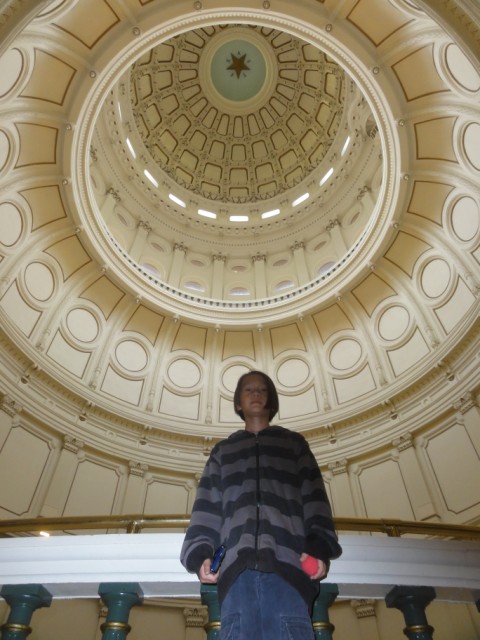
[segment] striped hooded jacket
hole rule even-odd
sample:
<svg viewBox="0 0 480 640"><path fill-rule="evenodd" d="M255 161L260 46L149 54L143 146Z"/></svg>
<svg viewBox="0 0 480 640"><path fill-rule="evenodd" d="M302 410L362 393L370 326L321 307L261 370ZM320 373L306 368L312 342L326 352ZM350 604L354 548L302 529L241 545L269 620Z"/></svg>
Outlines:
<svg viewBox="0 0 480 640"><path fill-rule="evenodd" d="M241 429L214 446L202 476L193 508L190 522L181 551L181 562L189 572L198 572L204 560L212 557L215 549L222 543L226 545L226 554L219 574L218 591L220 603L239 574L246 568L276 573L297 589L309 605L317 593L319 587L302 571L299 556L305 552L326 562L338 557L342 553L333 524L331 509L319 468L305 438L300 434L279 426L270 426L256 434Z"/></svg>

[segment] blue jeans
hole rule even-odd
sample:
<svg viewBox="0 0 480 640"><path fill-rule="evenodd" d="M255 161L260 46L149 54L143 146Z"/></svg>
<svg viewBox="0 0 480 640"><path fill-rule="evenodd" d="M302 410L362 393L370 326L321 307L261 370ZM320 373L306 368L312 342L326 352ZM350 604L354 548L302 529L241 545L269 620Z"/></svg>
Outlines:
<svg viewBox="0 0 480 640"><path fill-rule="evenodd" d="M313 628L307 604L296 590L276 574L248 570L241 573L227 593L221 608L221 623L220 640L314 640Z"/></svg>

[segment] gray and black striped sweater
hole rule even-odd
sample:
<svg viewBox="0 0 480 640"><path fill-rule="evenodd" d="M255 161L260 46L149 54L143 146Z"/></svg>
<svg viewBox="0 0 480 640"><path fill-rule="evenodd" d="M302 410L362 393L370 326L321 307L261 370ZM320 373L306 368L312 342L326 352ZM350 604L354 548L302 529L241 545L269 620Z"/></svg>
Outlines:
<svg viewBox="0 0 480 640"><path fill-rule="evenodd" d="M318 591L318 586L302 571L299 556L304 552L328 562L342 553L334 527L331 509L320 470L305 438L300 434L279 426L270 426L256 434L241 429L213 447L201 479L181 553L181 562L189 572L197 573L205 559L212 556L215 549L223 542L227 550L219 575L218 592L220 604L238 575L246 568L277 573L298 590L309 605Z"/></svg>

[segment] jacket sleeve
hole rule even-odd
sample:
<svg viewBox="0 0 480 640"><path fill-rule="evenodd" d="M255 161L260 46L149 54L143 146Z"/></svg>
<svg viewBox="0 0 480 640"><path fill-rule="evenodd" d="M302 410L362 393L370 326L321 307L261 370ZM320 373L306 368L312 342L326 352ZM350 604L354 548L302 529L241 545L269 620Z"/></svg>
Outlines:
<svg viewBox="0 0 480 640"><path fill-rule="evenodd" d="M342 552L334 525L331 507L320 470L315 458L306 440L305 439L299 457L299 463L304 516L304 522L306 535L304 552L320 559L328 564L330 560L339 557Z"/></svg>
<svg viewBox="0 0 480 640"><path fill-rule="evenodd" d="M205 559L213 556L215 550L220 544L220 533L222 525L222 503L220 466L218 458L218 448L214 448L206 465L201 478L193 507L190 521L181 550L180 561L187 570L192 573L197 573Z"/></svg>

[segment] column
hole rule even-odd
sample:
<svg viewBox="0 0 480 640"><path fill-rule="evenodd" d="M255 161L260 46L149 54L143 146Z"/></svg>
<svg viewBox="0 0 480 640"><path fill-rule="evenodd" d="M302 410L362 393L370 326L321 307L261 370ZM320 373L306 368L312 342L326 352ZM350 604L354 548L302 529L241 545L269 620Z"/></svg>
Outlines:
<svg viewBox="0 0 480 640"><path fill-rule="evenodd" d="M254 266L255 295L257 299L267 297L266 274L265 264L266 262L266 256L258 253L252 257L252 262Z"/></svg>
<svg viewBox="0 0 480 640"><path fill-rule="evenodd" d="M220 636L220 608L218 600L217 585L201 584L200 592L202 604L207 606L208 612L208 620L205 626L205 629L207 633L207 640L219 640Z"/></svg>
<svg viewBox="0 0 480 640"><path fill-rule="evenodd" d="M432 502L440 520L444 519L449 520L445 518L446 514L444 498L434 471L432 467L431 461L426 451L428 444L428 440L423 435L415 437L415 452L418 462L420 468Z"/></svg>
<svg viewBox="0 0 480 640"><path fill-rule="evenodd" d="M378 629L375 610L375 600L363 599L361 600L352 600L351 605L357 617L359 626L360 633L359 640L380 640L380 637Z"/></svg>
<svg viewBox="0 0 480 640"><path fill-rule="evenodd" d="M404 618L407 626L402 630L409 640L432 640L433 628L428 623L425 613L425 609L428 605L436 596L434 588L430 587L396 586L390 590L385 597L386 606L389 608L397 608L404 614Z"/></svg>
<svg viewBox="0 0 480 640"><path fill-rule="evenodd" d="M333 637L334 625L330 623L328 609L335 600L339 592L337 584L320 583L320 591L313 604L312 619L315 640L332 640Z"/></svg>
<svg viewBox="0 0 480 640"><path fill-rule="evenodd" d="M112 187L107 190L105 199L101 207L101 213L104 220L107 225L114 219L114 211L116 204L120 201L120 197L118 193Z"/></svg>
<svg viewBox="0 0 480 640"><path fill-rule="evenodd" d="M329 464L328 468L334 479L329 484L332 495L332 503L337 514L341 514L346 517L356 517L355 506L353 500L349 477L347 472L348 470L348 463L346 459L342 459Z"/></svg>
<svg viewBox="0 0 480 640"><path fill-rule="evenodd" d="M143 507L146 489L145 474L148 470L148 466L144 464L133 461L129 461L129 474L122 508L122 512L126 514L135 514L143 512Z"/></svg>
<svg viewBox="0 0 480 640"><path fill-rule="evenodd" d="M335 220L330 220L328 226L327 224L326 230L329 231L333 246L335 250L338 257L342 257L348 252L348 248L343 237L341 230L340 223L338 219L333 219Z"/></svg>
<svg viewBox="0 0 480 640"><path fill-rule="evenodd" d="M131 258L138 263L142 256L147 240L149 234L152 229L148 223L141 221L139 221L137 225L136 232L132 243L129 252Z"/></svg>
<svg viewBox="0 0 480 640"><path fill-rule="evenodd" d="M183 243L175 243L174 248L172 261L170 266L170 270L168 278L168 283L174 287L179 288L180 281L183 270L183 267L187 250L187 249Z"/></svg>
<svg viewBox="0 0 480 640"><path fill-rule="evenodd" d="M214 254L213 257L213 271L211 287L212 296L211 297L215 299L223 299L224 273L226 258L223 254Z"/></svg>
<svg viewBox="0 0 480 640"><path fill-rule="evenodd" d="M129 632L131 628L128 621L130 610L135 605L142 604L143 600L143 591L138 583L100 583L98 592L102 600L108 608L106 620L101 626L103 640L124 640Z"/></svg>
<svg viewBox="0 0 480 640"><path fill-rule="evenodd" d="M363 498L362 490L359 479L359 476L361 472L361 469L358 464L354 464L348 466L348 473L352 495L352 498L355 510L356 517L367 517L367 515Z"/></svg>
<svg viewBox="0 0 480 640"><path fill-rule="evenodd" d="M64 437L64 446L60 456L47 493L40 515L44 517L57 517L62 516L68 496L79 462L84 456L82 449L85 444L81 441L68 435Z"/></svg>
<svg viewBox="0 0 480 640"><path fill-rule="evenodd" d="M308 271L308 269L305 257L305 250L303 242L296 242L291 248L293 254L299 286L310 281L310 277Z"/></svg>
<svg viewBox="0 0 480 640"><path fill-rule="evenodd" d="M2 640L22 640L28 636L31 632L30 622L34 611L39 608L44 607L49 607L52 600L52 596L42 585L36 584L26 584L24 585L4 585L1 589L0 594L5 600L10 607L10 612L6 623L2 625L1 629L2 633L1 636Z"/></svg>
<svg viewBox="0 0 480 640"><path fill-rule="evenodd" d="M410 502L414 511L415 519L421 521L438 517L433 504L413 446L413 438L409 433L394 440L393 443L397 450L397 457L408 494Z"/></svg>
<svg viewBox="0 0 480 640"><path fill-rule="evenodd" d="M2 447L12 427L19 424L19 415L22 410L22 406L19 404L11 397L7 394L0 393L0 445Z"/></svg>
<svg viewBox="0 0 480 640"><path fill-rule="evenodd" d="M480 412L475 395L470 392L465 392L454 405L457 412L457 422L465 426L466 431L467 431L477 453L480 457L480 431L479 427L480 423Z"/></svg>

